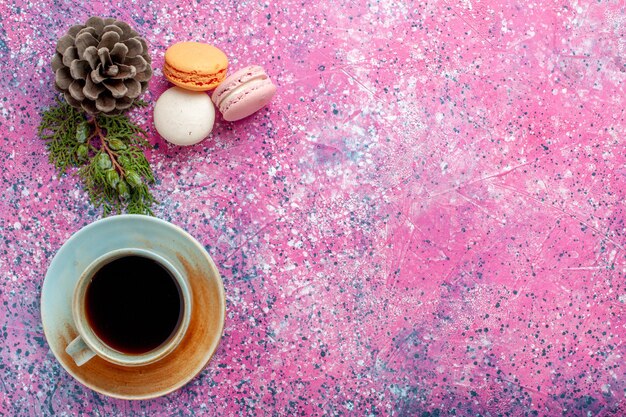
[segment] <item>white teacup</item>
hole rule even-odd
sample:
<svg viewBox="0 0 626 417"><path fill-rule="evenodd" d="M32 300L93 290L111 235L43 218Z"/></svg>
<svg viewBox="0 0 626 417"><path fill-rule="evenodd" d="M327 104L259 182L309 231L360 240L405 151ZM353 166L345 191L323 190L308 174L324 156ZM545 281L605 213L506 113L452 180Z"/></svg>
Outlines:
<svg viewBox="0 0 626 417"><path fill-rule="evenodd" d="M78 366L82 366L97 355L109 362L124 366L141 366L159 361L170 353L178 346L185 335L189 326L192 309L192 299L186 277L169 262L161 256L146 249L130 248L124 248L107 253L93 261L82 274L76 284L73 297L72 308L72 313L78 336L68 344L65 350L72 358ZM97 273L104 267L112 262L128 256L138 256L154 261L167 271L178 288L180 299L181 309L176 326L160 345L146 352L136 353L125 352L106 343L98 334L88 317L87 295L89 287ZM124 291L123 285L120 285L120 292Z"/></svg>

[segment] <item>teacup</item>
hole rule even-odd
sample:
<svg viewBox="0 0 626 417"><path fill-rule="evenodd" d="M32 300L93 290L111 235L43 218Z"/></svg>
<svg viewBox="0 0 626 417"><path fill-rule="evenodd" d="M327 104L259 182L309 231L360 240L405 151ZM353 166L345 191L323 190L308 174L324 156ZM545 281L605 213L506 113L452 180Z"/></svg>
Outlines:
<svg viewBox="0 0 626 417"><path fill-rule="evenodd" d="M192 299L186 276L163 257L147 249L125 248L109 252L94 260L81 275L75 286L72 303L72 313L78 336L68 344L65 350L78 366L82 366L97 355L109 362L124 366L141 366L159 361L175 350L185 335L189 326L192 310Z"/></svg>

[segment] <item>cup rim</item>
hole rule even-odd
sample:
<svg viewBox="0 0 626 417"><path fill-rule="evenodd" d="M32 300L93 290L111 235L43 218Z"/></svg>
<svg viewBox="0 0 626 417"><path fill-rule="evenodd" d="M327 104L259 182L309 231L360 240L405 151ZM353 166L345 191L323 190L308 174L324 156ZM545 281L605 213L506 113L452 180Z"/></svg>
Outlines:
<svg viewBox="0 0 626 417"><path fill-rule="evenodd" d="M103 359L122 366L141 366L153 363L168 355L178 346L186 333L190 322L192 306L192 298L185 277L166 259L153 251L130 247L117 249L106 253L95 259L83 272L76 283L72 300L72 314L77 332L90 349ZM140 354L131 354L122 352L113 348L102 341L89 324L86 316L84 298L88 287L95 272L105 265L119 258L133 255L142 256L153 260L159 263L168 270L178 286L183 300L183 310L176 331L157 348Z"/></svg>

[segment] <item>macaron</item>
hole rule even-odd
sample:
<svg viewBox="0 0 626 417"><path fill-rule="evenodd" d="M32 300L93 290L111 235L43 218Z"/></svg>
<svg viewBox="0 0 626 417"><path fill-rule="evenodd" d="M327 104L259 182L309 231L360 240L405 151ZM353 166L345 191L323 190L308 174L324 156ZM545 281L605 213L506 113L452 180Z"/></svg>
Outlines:
<svg viewBox="0 0 626 417"><path fill-rule="evenodd" d="M196 42L180 42L169 47L166 51L163 73L168 80L177 86L190 90L197 91L207 91L214 88L223 81L226 76L228 65L228 59L224 52L212 45Z"/></svg>
<svg viewBox="0 0 626 417"><path fill-rule="evenodd" d="M158 99L154 108L154 125L159 134L166 140L171 143L184 146L196 144L208 136L213 128L215 117L215 112L213 104L207 94L203 92L186 90L179 87L172 87L164 92Z"/></svg>
<svg viewBox="0 0 626 417"><path fill-rule="evenodd" d="M254 65L239 70L226 78L216 89L212 95L212 100L221 112L224 119L228 121L236 121L251 115L269 103L276 92L276 87L271 80L262 67Z"/></svg>

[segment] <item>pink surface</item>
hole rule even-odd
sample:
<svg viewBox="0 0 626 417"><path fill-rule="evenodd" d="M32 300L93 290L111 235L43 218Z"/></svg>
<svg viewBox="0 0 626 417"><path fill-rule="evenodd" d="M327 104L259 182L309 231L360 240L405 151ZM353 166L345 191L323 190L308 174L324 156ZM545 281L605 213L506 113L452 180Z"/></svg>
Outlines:
<svg viewBox="0 0 626 417"><path fill-rule="evenodd" d="M584 415L625 415L626 246L626 162L625 149L626 11L623 2L538 1L495 2L470 0L403 3L391 1L174 2L148 1L81 4L64 1L49 4L16 0L0 4L0 113L0 235L0 415L409 415ZM115 401L84 388L61 369L44 340L39 314L40 285L52 256L72 233L101 216L91 208L75 175L58 179L36 134L40 111L55 100L49 61L55 41L67 28L95 13L127 20L149 40L156 74L145 97L151 104L168 85L160 73L165 49L175 41L194 40L212 42L228 54L233 69L257 63L265 67L280 89L270 106L238 123L218 123L210 138L188 149L168 145L154 132L150 107L133 113L157 146L149 155L158 179L153 191L161 202L154 214L183 227L203 243L218 265L225 281L228 313L223 342L209 366L184 388L164 398L137 402Z"/></svg>

